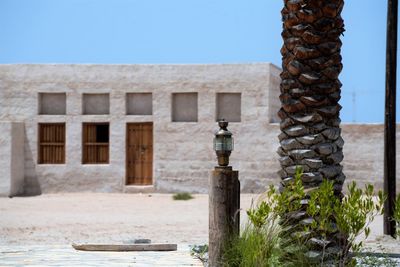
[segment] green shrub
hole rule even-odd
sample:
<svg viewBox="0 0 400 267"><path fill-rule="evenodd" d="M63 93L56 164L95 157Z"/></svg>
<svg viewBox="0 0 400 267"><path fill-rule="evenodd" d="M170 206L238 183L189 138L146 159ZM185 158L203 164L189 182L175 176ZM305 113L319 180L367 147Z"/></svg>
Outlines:
<svg viewBox="0 0 400 267"><path fill-rule="evenodd" d="M189 193L186 192L182 193L177 193L173 195L173 199L176 200L189 200L195 198Z"/></svg>
<svg viewBox="0 0 400 267"><path fill-rule="evenodd" d="M333 236L337 230L334 226L334 210L336 206L340 203L334 193L333 186L333 182L324 179L319 188L310 192L310 196L306 211L309 216L313 218L312 222L309 226L305 226L305 230L312 233L312 235L322 240L322 249L321 266L323 266L325 258L326 251L326 247L329 241L329 237Z"/></svg>
<svg viewBox="0 0 400 267"><path fill-rule="evenodd" d="M394 219L396 223L396 238L399 239L400 239L400 194L399 194L396 199L395 205L394 216L393 220Z"/></svg>
<svg viewBox="0 0 400 267"><path fill-rule="evenodd" d="M383 192L381 191L377 192L378 200L374 201L375 196L374 192L374 188L371 184L366 185L364 191L357 187L354 181L347 187L349 192L341 201L336 201L333 214L335 218L339 232L348 237L347 240L342 246L342 256L345 260L348 256L347 252L351 249L353 253L359 252L363 246L363 238L360 242L355 240L364 233L364 240L370 235L370 228L369 226L378 214L383 214L383 210L385 199Z"/></svg>
<svg viewBox="0 0 400 267"><path fill-rule="evenodd" d="M339 266L356 266L356 260L351 258L349 251L356 253L360 251L363 246L363 240L358 241L360 236L367 238L370 232L369 225L377 215L383 213L384 197L382 191L378 191L376 202L373 185L367 185L364 190L357 188L355 181L348 186L348 194L341 199L335 195L333 182L325 179L317 188L310 190L305 190L301 182L302 171L297 169L294 179L285 185L281 193L277 192L275 188L271 186L258 206L247 211L248 221L240 236L233 239L224 249L224 266L311 266L315 265L324 266L324 259L325 247L323 247L321 262L315 263L304 256L308 250L308 240L313 237L318 237L325 241L334 235L341 237L340 250L335 260ZM307 235L293 235L291 223L285 219L288 213L301 209L303 199L308 199L308 204L306 208L307 215L313 218L312 224L304 226L303 233L311 233Z"/></svg>
<svg viewBox="0 0 400 267"><path fill-rule="evenodd" d="M377 193L378 199L375 201L374 189L372 185L366 185L364 190L357 188L355 181L348 185L348 194L341 199L334 196L333 181L324 180L318 189L310 193L310 198L307 209L307 213L315 219L308 230L318 234L325 241L328 236L336 233L343 238L338 241L342 241L339 245L341 250L338 256L339 263L345 263L350 266L355 266L355 259L351 259L349 253L351 249L353 254L358 252L362 249L364 240L369 236L370 232L369 226L376 216L383 213L383 208L385 199L381 190ZM361 235L364 235L364 238L360 240ZM325 248L323 247L323 255ZM325 259L322 256L322 261Z"/></svg>
<svg viewBox="0 0 400 267"><path fill-rule="evenodd" d="M235 237L224 247L223 266L230 267L287 266L299 267L304 266L312 266L305 256L307 248L304 241L300 238L292 238L290 230L285 228L289 225L283 219L286 212L293 211L299 209L301 205L300 201L305 195L303 187L299 176L301 172L298 172L298 177L280 193L271 185L262 200L256 207L252 207L247 211L248 221L241 233L240 237Z"/></svg>
<svg viewBox="0 0 400 267"><path fill-rule="evenodd" d="M311 266L304 256L306 251L304 244L286 235L287 231L284 231L274 214L267 215L265 202L262 202L257 208L249 210L248 213L251 218L242 231L240 237L235 238L225 246L224 250L222 266L229 267L286 266L300 266ZM266 220L261 221L262 217Z"/></svg>

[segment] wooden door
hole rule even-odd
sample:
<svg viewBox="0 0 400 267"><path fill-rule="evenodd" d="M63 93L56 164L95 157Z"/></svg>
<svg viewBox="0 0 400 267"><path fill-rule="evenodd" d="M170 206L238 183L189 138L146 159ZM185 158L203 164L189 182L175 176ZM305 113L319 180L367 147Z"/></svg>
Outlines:
<svg viewBox="0 0 400 267"><path fill-rule="evenodd" d="M145 123L127 123L126 144L126 185L152 185L153 145L153 123L149 122Z"/></svg>

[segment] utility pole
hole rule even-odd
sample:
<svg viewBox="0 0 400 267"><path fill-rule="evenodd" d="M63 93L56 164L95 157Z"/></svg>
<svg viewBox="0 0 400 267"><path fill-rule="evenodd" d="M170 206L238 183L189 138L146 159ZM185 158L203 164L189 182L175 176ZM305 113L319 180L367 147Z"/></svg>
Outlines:
<svg viewBox="0 0 400 267"><path fill-rule="evenodd" d="M353 89L352 96L353 113L353 117L352 122L355 123L356 121L356 93L355 89Z"/></svg>
<svg viewBox="0 0 400 267"><path fill-rule="evenodd" d="M397 39L398 7L398 0L388 0L387 27L386 60L385 110L384 144L384 190L387 197L384 207L384 234L395 236L396 225L392 218L394 213L394 207L396 195L396 79L397 57Z"/></svg>

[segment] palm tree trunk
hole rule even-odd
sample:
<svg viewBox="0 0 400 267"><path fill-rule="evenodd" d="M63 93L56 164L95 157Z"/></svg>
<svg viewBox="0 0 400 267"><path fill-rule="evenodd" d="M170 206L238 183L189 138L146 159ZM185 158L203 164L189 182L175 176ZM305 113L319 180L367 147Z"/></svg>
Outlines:
<svg viewBox="0 0 400 267"><path fill-rule="evenodd" d="M280 144L278 151L281 168L279 172L283 186L292 180L297 166L304 170L302 180L305 189L318 187L324 178L334 181L335 194L340 197L345 176L342 171L343 149L344 142L341 135L339 112L341 108L339 104L341 84L338 77L342 69L341 44L340 36L344 31L344 25L341 13L344 4L344 0L284 0L284 8L282 9L283 27L282 35L284 44L281 50L282 58L282 67L280 91L281 108L278 114L281 119L280 127L282 132L279 136ZM319 244L328 245L325 250L329 252L330 247L336 244L334 237L328 237L332 240L323 241L314 238L316 248ZM304 225L310 221L303 212L296 216L298 225ZM322 252L323 247L319 247Z"/></svg>

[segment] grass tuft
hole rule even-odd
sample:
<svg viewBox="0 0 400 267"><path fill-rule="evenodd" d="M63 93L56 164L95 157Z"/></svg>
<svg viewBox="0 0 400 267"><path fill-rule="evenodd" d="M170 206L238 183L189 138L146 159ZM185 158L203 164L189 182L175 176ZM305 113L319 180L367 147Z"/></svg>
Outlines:
<svg viewBox="0 0 400 267"><path fill-rule="evenodd" d="M308 261L304 258L305 248L303 244L285 236L285 232L278 223L278 222L268 217L266 224L260 227L256 227L251 224L247 224L242 231L240 236L231 241L225 248L223 256L223 262L222 266L227 267L239 267L272 266L309 267L310 265Z"/></svg>
<svg viewBox="0 0 400 267"><path fill-rule="evenodd" d="M195 198L189 193L186 192L182 193L177 193L173 195L173 199L176 200L189 200Z"/></svg>

